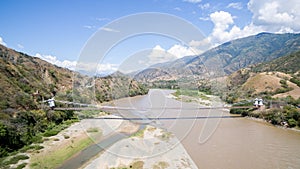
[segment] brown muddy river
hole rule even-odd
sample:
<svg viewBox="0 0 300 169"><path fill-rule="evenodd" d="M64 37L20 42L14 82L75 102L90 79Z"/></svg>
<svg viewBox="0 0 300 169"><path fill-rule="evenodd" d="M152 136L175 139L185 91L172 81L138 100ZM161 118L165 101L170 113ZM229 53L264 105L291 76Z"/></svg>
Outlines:
<svg viewBox="0 0 300 169"><path fill-rule="evenodd" d="M243 118L231 118L227 110L218 110L196 109L202 106L195 103L184 103L171 98L169 94L174 91L154 89L156 90L150 90L149 95L123 99L113 102L117 106L135 107L140 111L119 111L118 113L126 117L134 117L138 116L142 118L148 117L153 118L160 118L159 120L147 121L140 121L140 123L149 123L156 126L164 128L174 133L183 145L191 157L199 168L219 169L248 169L259 168L263 169L267 168L271 169L278 168L289 168L293 169L300 168L300 132L278 128L265 123ZM216 98L212 98L213 102L212 107L223 106ZM142 110L149 107L151 109Z"/></svg>

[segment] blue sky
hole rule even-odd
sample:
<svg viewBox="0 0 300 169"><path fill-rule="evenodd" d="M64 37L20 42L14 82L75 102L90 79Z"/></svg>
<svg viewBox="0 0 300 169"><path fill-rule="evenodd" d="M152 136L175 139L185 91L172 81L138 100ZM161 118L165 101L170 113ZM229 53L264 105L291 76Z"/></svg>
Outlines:
<svg viewBox="0 0 300 169"><path fill-rule="evenodd" d="M206 38L201 40L206 40L212 47L230 40L255 34L261 32L273 32L277 33L292 32L296 33L300 31L300 3L296 0L222 0L217 1L199 0L73 0L47 0L43 1L33 0L19 1L21 0L0 0L0 43L6 46L33 56L36 56L63 67L74 68L82 50L87 41L100 29L106 25L117 20L121 17L138 13L149 12L159 12L174 15L183 19L191 23L199 29ZM166 55L165 59L154 59L152 63L157 63L182 57L182 56L191 54L189 46L183 46L174 40L157 36L144 36L146 37L133 38L127 41L109 55L108 59L102 61L103 67L102 71L111 70L116 70L121 63L128 55L133 54L145 49L149 50L149 57L155 57L151 51L151 49L162 51L159 55ZM201 43L193 43L197 54L203 52L205 49L198 50L196 45ZM168 57L168 53L173 55L176 57Z"/></svg>

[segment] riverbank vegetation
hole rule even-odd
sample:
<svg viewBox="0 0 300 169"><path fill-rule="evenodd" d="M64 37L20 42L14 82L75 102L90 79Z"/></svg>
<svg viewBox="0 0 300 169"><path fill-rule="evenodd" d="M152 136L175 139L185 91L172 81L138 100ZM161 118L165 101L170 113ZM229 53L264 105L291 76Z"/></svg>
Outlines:
<svg viewBox="0 0 300 169"><path fill-rule="evenodd" d="M237 72L240 76L244 74L251 74L253 75L242 83L238 84L238 88L233 88L227 95L224 100L230 103L234 103L236 102L241 103L243 99L246 100L250 100L249 105L253 104L254 98L262 98L264 103L263 107L259 109L232 109L229 113L236 114L240 114L243 116L258 118L262 119L274 125L278 125L291 128L300 126L300 111L299 107L300 103L299 91L300 91L298 83L300 78L300 74L294 71L292 75L280 72L262 72L254 73L249 70L245 70L244 72ZM233 82L237 82L237 80L233 80ZM239 105L243 107L243 103ZM238 77L238 75L232 77Z"/></svg>
<svg viewBox="0 0 300 169"><path fill-rule="evenodd" d="M226 90L216 94L227 103L231 104L234 106L252 106L255 98L262 98L264 106L258 109L253 108L243 109L231 109L230 114L240 114L243 116L247 116L256 118L260 118L275 125L279 125L287 127L300 127L300 94L300 66L299 68L300 51L287 55L269 62L259 63L239 70L227 76L226 77ZM206 81L202 82L199 82L200 86L199 89L203 91L210 90L211 82L205 83Z"/></svg>
<svg viewBox="0 0 300 169"><path fill-rule="evenodd" d="M210 99L207 95L202 92L198 91L200 90L184 89L179 89L174 93L172 94L177 97L178 97L182 95L187 96L189 96L195 98L199 98L203 100L210 100Z"/></svg>
<svg viewBox="0 0 300 169"><path fill-rule="evenodd" d="M300 110L298 106L299 106L300 102L300 98L296 100L289 96L283 99L275 99L274 98L272 102L269 101L263 108L258 109L254 108L244 109L231 109L230 112L232 114L240 114L243 116L258 118L262 119L274 125L278 125L291 128L296 127L300 127ZM246 103L235 104L238 106L247 106L251 105L251 102L244 102Z"/></svg>
<svg viewBox="0 0 300 169"><path fill-rule="evenodd" d="M47 110L49 111L41 110L34 110L32 111L22 111L15 113L0 113L1 118L0 123L0 157L2 162L0 162L0 167L4 167L11 164L11 162L4 162L6 157L15 155L19 153L24 153L30 150L38 150L44 147L37 145L44 141L45 137L49 137L55 135L72 124L74 122L78 121L73 112L74 111L57 111Z"/></svg>
<svg viewBox="0 0 300 169"><path fill-rule="evenodd" d="M71 157L75 154L81 151L94 143L93 140L85 135L84 137L76 139L77 140L71 140L71 144L69 144L64 146L56 147L56 149L52 151L48 151L47 153L48 154L43 156L39 155L35 155L31 157L30 166L31 169L50 168L56 168L60 166L63 162Z"/></svg>
<svg viewBox="0 0 300 169"><path fill-rule="evenodd" d="M209 106L211 105L211 97L207 95L203 92L198 91L200 90L194 89L179 89L175 91L177 92L172 93L176 98L178 100L185 102L195 102L202 105Z"/></svg>

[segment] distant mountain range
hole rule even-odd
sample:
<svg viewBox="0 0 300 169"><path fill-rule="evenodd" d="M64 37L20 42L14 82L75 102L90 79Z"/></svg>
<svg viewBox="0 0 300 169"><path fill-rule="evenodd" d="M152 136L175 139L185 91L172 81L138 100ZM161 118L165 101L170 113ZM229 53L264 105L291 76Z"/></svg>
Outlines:
<svg viewBox="0 0 300 169"><path fill-rule="evenodd" d="M171 62L155 65L136 74L134 78L139 81L146 83L158 81L165 81L178 80L184 78L198 79L205 78L213 78L228 75L242 68L258 63L267 62L300 50L300 34L292 34L290 33L284 34L261 33L256 35L243 38L227 42L221 45L209 50L198 56L188 56Z"/></svg>

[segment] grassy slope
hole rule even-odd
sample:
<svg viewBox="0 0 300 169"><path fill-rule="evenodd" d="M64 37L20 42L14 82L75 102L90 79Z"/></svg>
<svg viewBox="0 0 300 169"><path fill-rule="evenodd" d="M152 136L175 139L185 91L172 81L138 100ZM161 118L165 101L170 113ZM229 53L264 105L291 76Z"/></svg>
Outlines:
<svg viewBox="0 0 300 169"><path fill-rule="evenodd" d="M71 157L75 154L81 151L93 143L92 139L88 137L82 137L84 138L79 138L77 139L69 145L70 144L63 146L65 147L60 147L51 151L48 151L47 154L42 155L38 154L33 155L31 158L31 163L30 168L34 169L47 168L51 169L52 168L56 168L60 166L64 161Z"/></svg>
<svg viewBox="0 0 300 169"><path fill-rule="evenodd" d="M281 98L285 97L289 95L296 99L300 97L300 87L290 81L291 78L300 79L299 75L300 67L300 51L277 59L270 62L262 63L259 64L246 69L242 69L228 76L228 85L231 90L236 96L241 98L252 97L258 96L259 97L263 95L263 93L271 95L275 98ZM286 91L282 93L278 93L279 90L283 89L282 84L279 82L283 80L287 81L287 86L293 90L289 91Z"/></svg>
<svg viewBox="0 0 300 169"><path fill-rule="evenodd" d="M280 72L275 72L267 73L269 72L265 72L261 73L253 74L242 86L242 90L245 89L243 90L251 89L251 88L255 90L254 93L255 94L256 94L267 91L270 92L275 92L277 88L278 89L282 88L280 82L280 80L290 79L291 77L290 75ZM297 86L293 85L293 83L292 83L287 80L288 85L291 86L295 87L295 89L293 90L300 88ZM291 92L289 93L293 93L295 92Z"/></svg>
<svg viewBox="0 0 300 169"><path fill-rule="evenodd" d="M253 71L257 72L276 71L284 72L286 73L293 74L299 71L300 71L300 51L299 51L289 55L281 57L270 62L265 63L261 63L252 68Z"/></svg>

